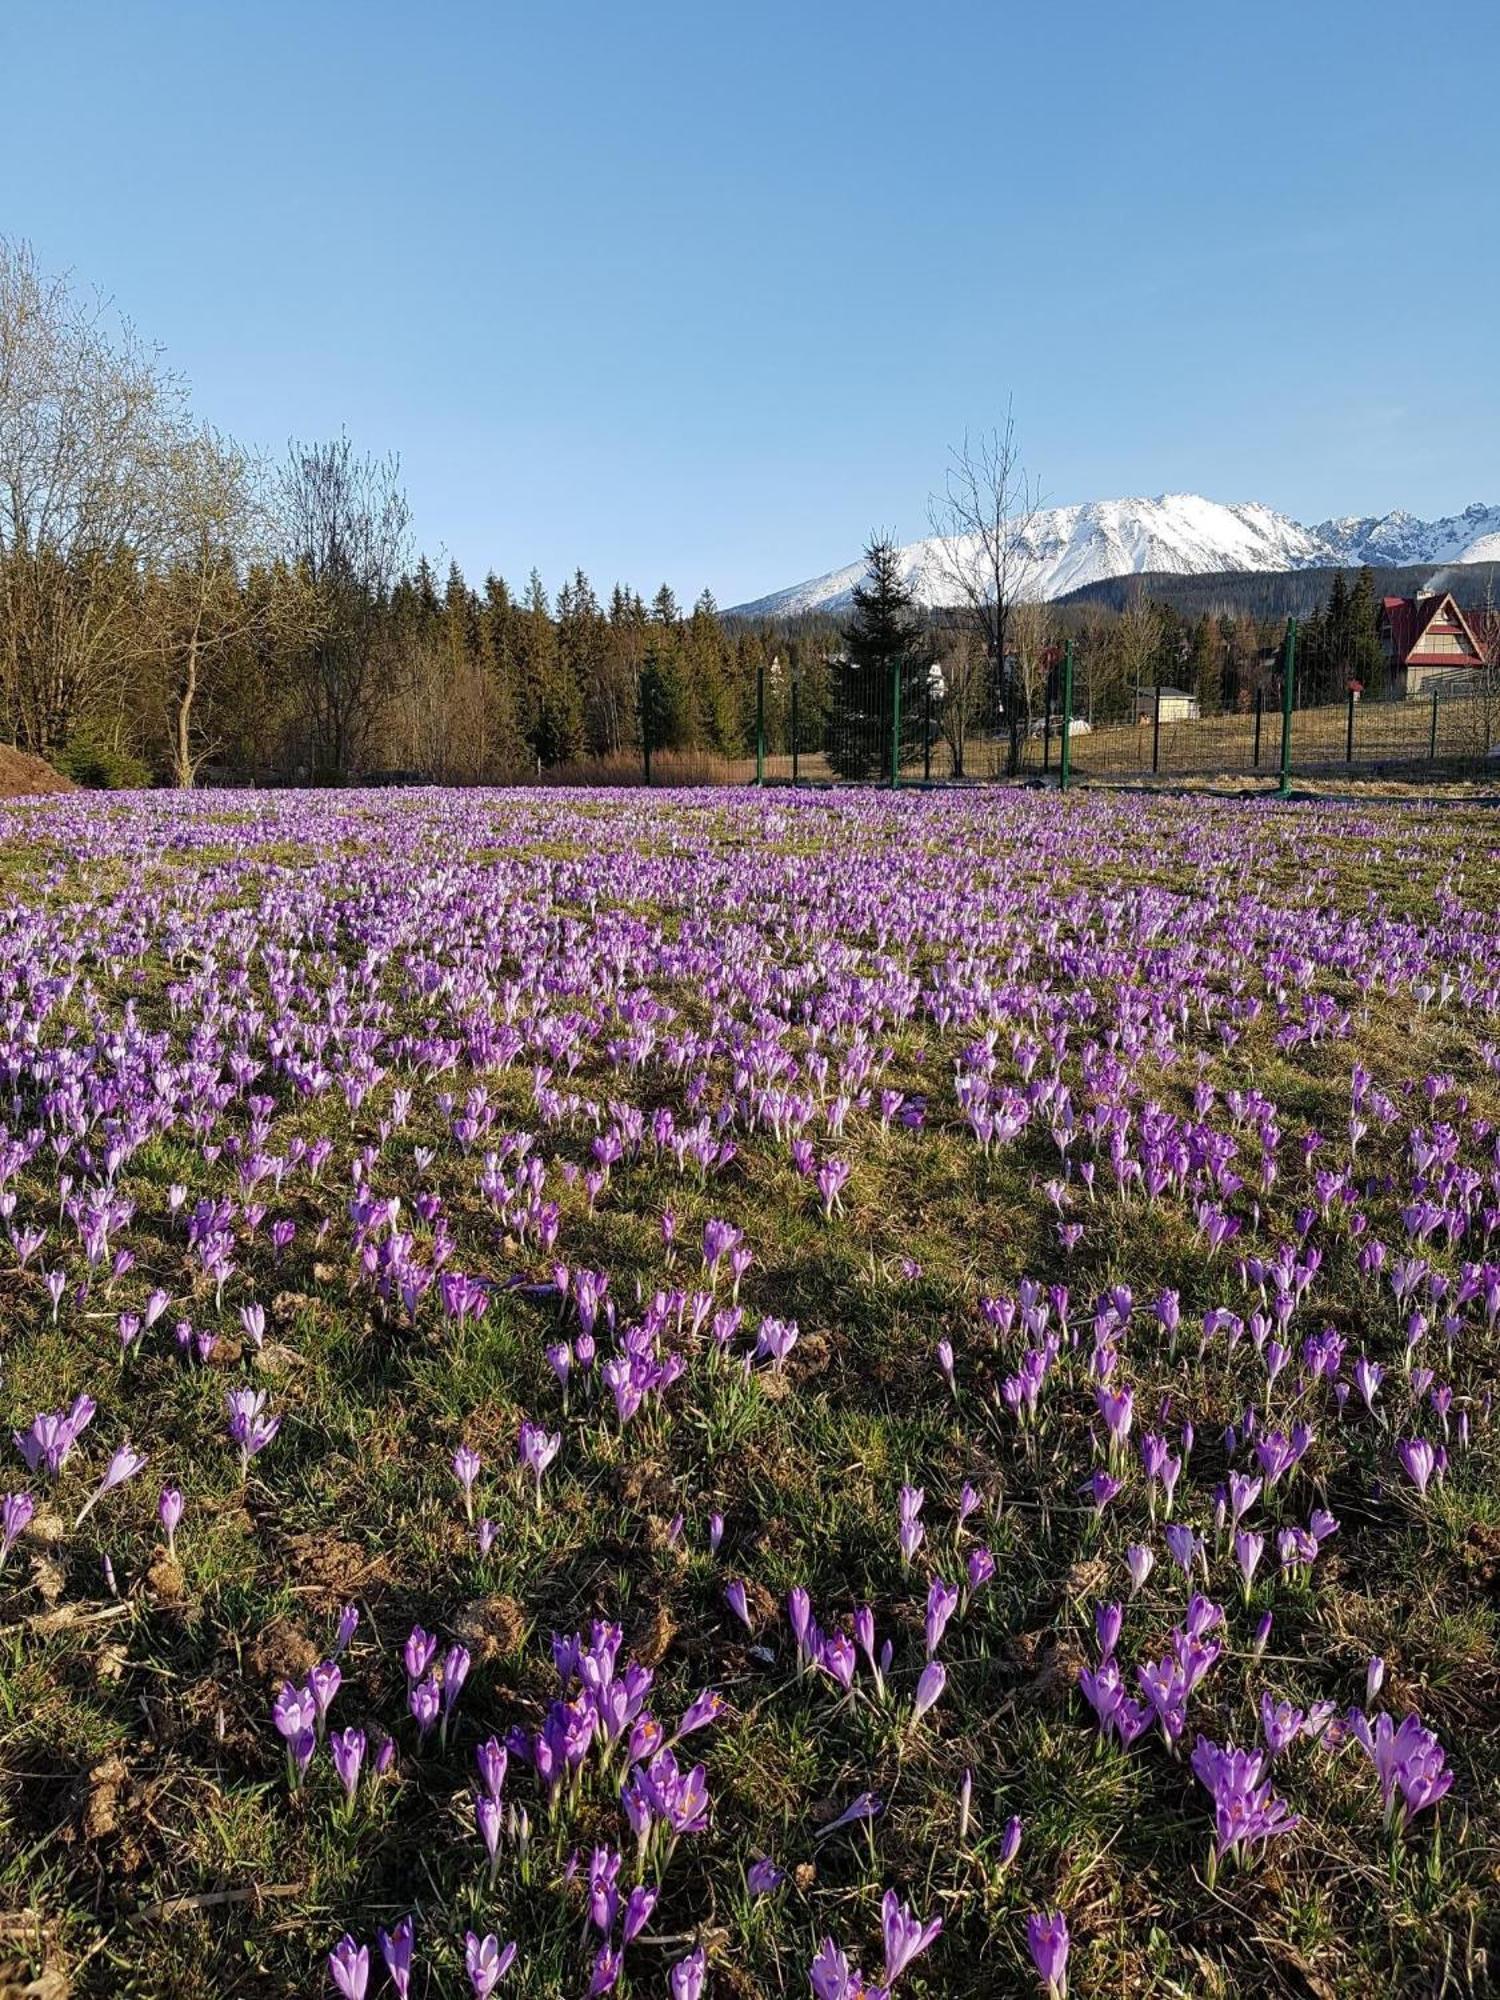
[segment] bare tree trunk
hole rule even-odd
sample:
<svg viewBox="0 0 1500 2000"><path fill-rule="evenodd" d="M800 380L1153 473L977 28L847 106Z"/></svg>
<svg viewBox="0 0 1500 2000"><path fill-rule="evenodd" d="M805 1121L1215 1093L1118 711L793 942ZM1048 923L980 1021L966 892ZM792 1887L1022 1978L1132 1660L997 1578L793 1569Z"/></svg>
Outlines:
<svg viewBox="0 0 1500 2000"><path fill-rule="evenodd" d="M195 766L191 742L192 711L198 684L198 645L196 634L189 642L175 700L173 746L173 783L176 788L187 790L194 788Z"/></svg>
<svg viewBox="0 0 1500 2000"><path fill-rule="evenodd" d="M1006 729L1008 775L1019 772L1027 719L1024 679L1010 667L1010 622L1015 607L1031 595L1035 576L1034 526L1040 507L1040 492L1021 464L1012 410L1008 406L1004 425L953 451L943 495L929 502L929 517L935 539L935 561L982 640L989 664L991 694L1001 701Z"/></svg>

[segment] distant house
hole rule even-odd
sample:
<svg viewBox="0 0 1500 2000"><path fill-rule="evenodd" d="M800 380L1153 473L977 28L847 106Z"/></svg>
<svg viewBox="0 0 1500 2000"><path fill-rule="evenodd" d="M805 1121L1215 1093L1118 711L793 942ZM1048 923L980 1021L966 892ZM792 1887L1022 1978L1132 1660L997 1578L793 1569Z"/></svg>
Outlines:
<svg viewBox="0 0 1500 2000"><path fill-rule="evenodd" d="M1382 600L1378 622L1379 635L1393 683L1410 696L1429 693L1436 687L1459 684L1483 667L1500 637L1495 613L1463 611L1450 592L1431 592L1408 598L1389 596Z"/></svg>
<svg viewBox="0 0 1500 2000"><path fill-rule="evenodd" d="M1199 719L1200 707L1198 698L1186 690L1170 686L1139 689L1136 696L1136 718L1138 723L1153 723L1159 709L1162 724Z"/></svg>

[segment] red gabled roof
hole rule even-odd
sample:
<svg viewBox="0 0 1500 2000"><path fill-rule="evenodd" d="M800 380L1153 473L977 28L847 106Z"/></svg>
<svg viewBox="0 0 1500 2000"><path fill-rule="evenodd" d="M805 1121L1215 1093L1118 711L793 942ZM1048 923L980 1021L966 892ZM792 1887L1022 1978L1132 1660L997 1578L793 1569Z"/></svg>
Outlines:
<svg viewBox="0 0 1500 2000"><path fill-rule="evenodd" d="M1385 597L1382 607L1397 662L1405 666L1431 626L1438 622L1456 625L1468 643L1471 658L1483 658L1483 650L1473 625L1458 605L1451 592L1443 592L1420 598ZM1465 656L1453 655L1454 664L1461 662Z"/></svg>

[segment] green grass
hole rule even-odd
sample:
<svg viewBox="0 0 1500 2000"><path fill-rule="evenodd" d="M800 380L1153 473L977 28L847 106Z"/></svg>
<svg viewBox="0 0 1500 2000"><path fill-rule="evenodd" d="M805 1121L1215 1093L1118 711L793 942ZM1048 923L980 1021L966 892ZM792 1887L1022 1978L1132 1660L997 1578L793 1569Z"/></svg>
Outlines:
<svg viewBox="0 0 1500 2000"><path fill-rule="evenodd" d="M0 1931L0 1995L55 1973L81 1998L320 1993L328 1946L417 1908L426 1993L460 1994L465 1926L519 1938L522 1962L502 1992L581 1994L588 1978L573 1854L624 1834L608 1788L549 1825L524 1770L509 1781L536 1823L528 1870L509 1854L486 1892L469 1798L475 1742L537 1717L556 1689L548 1638L608 1617L656 1658L655 1710L670 1718L704 1685L725 1692L725 1720L696 1739L715 1805L709 1833L682 1842L622 1992L664 1993L666 1967L696 1937L709 1947L715 1995L801 1994L817 1938L834 1931L874 1974L885 1888L944 1918L944 1935L901 1986L914 1996L1032 1993L1025 1913L1062 1906L1074 1930L1074 1994L1482 1993L1500 1902L1500 1463L1491 1427L1424 1504L1394 1479L1387 1432L1318 1413L1319 1442L1293 1489L1267 1496L1261 1524L1276 1527L1327 1503L1344 1523L1305 1591L1276 1579L1271 1551L1247 1611L1218 1560L1214 1593L1229 1606L1229 1655L1193 1703L1194 1728L1248 1740L1261 1687L1298 1702L1360 1702L1368 1655L1386 1657L1393 1710L1410 1701L1440 1733L1459 1777L1451 1798L1392 1855L1364 1761L1300 1746L1276 1769L1304 1824L1259 1867L1206 1881L1206 1795L1152 1736L1127 1755L1103 1747L1075 1686L1097 1598L1122 1593L1124 1543L1154 1534L1141 1503L1097 1523L1079 1488L1094 1461L1088 1343L1062 1359L1043 1431L1022 1438L998 1398L1020 1348L997 1346L977 1301L1033 1277L1087 1300L1112 1283L1182 1293L1178 1352L1137 1332L1127 1347L1141 1430L1165 1397L1198 1431L1177 1512L1206 1527L1224 1464L1221 1432L1265 1387L1251 1344L1199 1358L1201 1314L1235 1294L1176 1196L1119 1198L1103 1164L1078 1253L1062 1255L1045 1189L1058 1157L1042 1130L983 1158L952 1101L957 1035L919 1017L888 1029L889 1081L930 1096L922 1132L888 1132L857 1110L836 1147L854 1167L834 1224L769 1133L739 1134L736 1165L705 1188L653 1161L618 1168L595 1214L554 1163L585 1161L593 1127L541 1136L568 1264L607 1270L622 1313L660 1287L698 1285L696 1241L710 1215L736 1221L756 1255L741 1289L747 1315L796 1318L803 1335L780 1376L695 1352L681 1384L626 1428L576 1389L566 1415L542 1350L563 1324L555 1304L502 1295L482 1320L455 1327L426 1302L415 1329L356 1284L343 1232L353 1159L391 1114L390 1078L349 1115L336 1092L310 1108L279 1091L272 1150L327 1129L336 1148L320 1180L261 1193L299 1232L281 1267L259 1231L217 1315L211 1288L193 1297L166 1189L232 1193L231 1160L207 1167L184 1136L151 1139L127 1165L135 1271L53 1325L36 1273L4 1272L3 1430L88 1388L99 1400L87 1457L127 1432L152 1453L148 1471L71 1531L86 1486L69 1472L54 1550L33 1532L0 1575L0 1904L28 1918ZM1201 1037L1202 1063L1139 1057L1134 1096L1185 1113L1195 1085L1260 1089L1279 1106L1282 1174L1262 1205L1262 1241L1280 1242L1309 1189L1295 1141L1312 1126L1336 1142L1357 1057L1403 1110L1359 1152L1371 1225L1395 1239L1409 1086L1442 1069L1470 1094L1470 1115L1500 1121L1500 1089L1478 1049L1494 1026L1329 973L1315 983L1355 1015L1349 1038L1278 1052L1271 999L1231 1050ZM1111 807L1073 851L1069 886L1098 911L1143 888L1189 900L1304 902L1424 925L1464 854L1465 900L1493 916L1487 820L1369 806L1330 826L1313 879L1278 817L1247 820L1238 857L1207 856L1165 805L1160 858L1133 848ZM76 863L41 844L0 850L3 891L114 929L149 878L210 910L255 912L269 877L325 860L226 812L172 853ZM588 907L577 874L592 850L543 814L533 840L512 814L458 857L429 829L386 857L376 813L346 829L351 908L388 867L497 869L585 930L630 914L667 939L701 934L705 907L657 906L622 858L618 903ZM460 1270L540 1276L550 1261L508 1244L474 1189L486 1142L459 1153L434 1100L484 1084L502 1129L535 1129L528 1067L476 1078L460 1068L422 1085L380 1183L442 1194ZM395 1729L399 1765L343 1826L327 1759L289 1795L269 1711L277 1686L325 1652L344 1602L363 1613L334 1719ZM892 1703L850 1702L794 1671L781 1603L799 1582L827 1624L867 1602L896 1649ZM414 1621L449 1637L500 1598L505 1643L475 1662L448 1753L414 1750L399 1647ZM966 1479L985 1496L970 1533L994 1549L999 1574L949 1629L947 1694L924 1723L908 1722L928 1570L957 1573L951 1511ZM1319 1228L1327 1259L1305 1333L1331 1323L1399 1372L1400 1319L1360 1273L1351 1238ZM182 1046L165 965L148 939L130 963L91 965L96 992ZM685 804L626 841L601 803L574 807L635 856L743 840L741 823ZM660 1062L614 1071L600 1041L565 1089L684 1111L683 1076ZM222 1435L226 1385L267 1385L284 1429L244 1482ZM1183 1600L1165 1554L1126 1616L1130 1658L1158 1657ZM976 876L1056 891L1053 867L969 817ZM513 1462L523 1416L564 1431L539 1513ZM485 1459L475 1500L499 1531L487 1557L467 1534L448 1461L463 1440ZM160 1280L175 1302L136 1357L114 1360L114 1316ZM1475 1406L1495 1381L1495 1354L1467 1322L1446 1375ZM896 1549L896 1492L906 1479L927 1488L928 1542L909 1571ZM168 1478L189 1496L175 1577L162 1572L152 1503ZM379 975L394 1027L417 1027L436 1005L402 984L411 940ZM867 1787L886 1801L880 1824L816 1840L817 1828ZM268 1354L240 1356L232 1306L254 1294L268 1306ZM224 1335L209 1366L183 1364L170 1330L179 1315ZM743 1871L766 1852L790 1872L775 1898L749 1898ZM828 842L799 828L764 853L829 867ZM55 1222L56 1186L28 1171L20 1210ZM703 1024L705 992L687 978L657 992ZM723 1606L729 1577L752 1586L753 1636ZM1011 1813L1026 1822L1021 1855L1002 1869L998 1840ZM975 1824L959 1846L957 1792L972 1770ZM342 930L317 976L361 964ZM939 1338L956 1348L956 1400L934 1363ZM1249 1656L1258 1611L1276 1614L1265 1660ZM671 1204L681 1250L667 1267L658 1217ZM896 946L850 936L868 966ZM1076 1041L1064 1072L1084 1101ZM46 1626L49 1593L74 1619Z"/></svg>

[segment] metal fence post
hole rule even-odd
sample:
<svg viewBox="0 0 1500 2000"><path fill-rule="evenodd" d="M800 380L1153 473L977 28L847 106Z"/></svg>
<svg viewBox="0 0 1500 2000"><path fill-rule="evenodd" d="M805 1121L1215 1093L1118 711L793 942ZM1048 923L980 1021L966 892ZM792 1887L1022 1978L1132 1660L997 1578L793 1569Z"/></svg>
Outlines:
<svg viewBox="0 0 1500 2000"><path fill-rule="evenodd" d="M1050 760L1052 713L1052 675L1049 670L1044 685L1043 746L1043 772L1045 776L1050 770Z"/></svg>
<svg viewBox="0 0 1500 2000"><path fill-rule="evenodd" d="M1431 708L1429 748L1429 762L1436 762L1439 714L1439 691L1434 687Z"/></svg>
<svg viewBox="0 0 1500 2000"><path fill-rule="evenodd" d="M1059 772L1059 789L1064 792L1068 790L1071 777L1071 740L1072 728L1074 648L1070 638L1066 643L1063 667L1063 709Z"/></svg>
<svg viewBox="0 0 1500 2000"><path fill-rule="evenodd" d="M794 670L791 681L790 700L790 726L791 736L792 782L794 789L797 785L799 778L799 752L800 748L799 703L800 675Z"/></svg>
<svg viewBox="0 0 1500 2000"><path fill-rule="evenodd" d="M1293 689L1297 622L1294 616L1288 620L1284 654L1282 698L1282 732L1278 794L1285 798L1290 792L1291 770Z"/></svg>
<svg viewBox="0 0 1500 2000"><path fill-rule="evenodd" d="M923 762L924 785L931 783L932 714L932 689L930 671L925 683L924 701L923 736L924 751Z"/></svg>
<svg viewBox="0 0 1500 2000"><path fill-rule="evenodd" d="M1347 703L1346 744L1346 764L1352 764L1354 749L1356 698L1354 688L1348 690Z"/></svg>
<svg viewBox="0 0 1500 2000"><path fill-rule="evenodd" d="M756 758L756 786L763 786L765 779L765 670L763 664L757 668Z"/></svg>
<svg viewBox="0 0 1500 2000"><path fill-rule="evenodd" d="M899 655L893 663L892 672L890 765L890 785L893 790L899 788L900 782L901 691L902 663Z"/></svg>
<svg viewBox="0 0 1500 2000"><path fill-rule="evenodd" d="M1159 771L1160 732L1161 728L1161 684L1158 680L1154 688L1153 725L1152 742L1152 771L1155 776Z"/></svg>
<svg viewBox="0 0 1500 2000"><path fill-rule="evenodd" d="M1263 707L1263 688L1257 687L1256 691L1254 719L1253 754L1253 768L1258 771L1260 761Z"/></svg>

